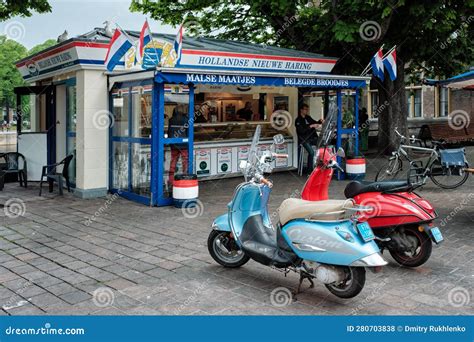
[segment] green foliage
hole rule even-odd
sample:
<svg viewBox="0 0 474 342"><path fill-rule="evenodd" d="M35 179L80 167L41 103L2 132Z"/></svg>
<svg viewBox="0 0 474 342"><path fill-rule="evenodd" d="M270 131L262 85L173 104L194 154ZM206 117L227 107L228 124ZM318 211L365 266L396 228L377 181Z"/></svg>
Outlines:
<svg viewBox="0 0 474 342"><path fill-rule="evenodd" d="M50 39L34 47L29 51L21 44L2 35L0 35L0 60L0 106L5 106L7 102L11 106L15 103L16 99L14 95L13 89L19 86L26 85L20 73L16 67L15 62L21 59L38 52L57 43L54 39Z"/></svg>
<svg viewBox="0 0 474 342"><path fill-rule="evenodd" d="M29 49L28 55L32 55L37 53L41 51L57 44L57 41L54 39L49 39L45 41L45 42L38 45L37 45L30 50Z"/></svg>
<svg viewBox="0 0 474 342"><path fill-rule="evenodd" d="M0 49L2 52L0 55L0 105L4 105L8 102L11 106L15 100L13 92L13 88L24 84L24 82L14 63L14 61L24 58L27 54L27 50L24 46L17 42L6 38L6 36L0 36Z"/></svg>
<svg viewBox="0 0 474 342"><path fill-rule="evenodd" d="M474 48L472 44L474 25L474 0L439 0L435 1L377 0L362 1L350 0L297 0L293 1L273 0L232 1L228 0L191 0L185 1L163 0L132 0L131 10L146 13L154 18L173 25L178 25L185 19L188 34L208 36L225 39L249 41L315 52L340 58L335 70L336 73L358 74L362 71L379 46L384 42L386 50L397 44L397 58L406 65L408 72L423 71L423 76L450 76L464 70L474 59ZM374 21L376 31L371 39L363 39L361 32L362 24Z"/></svg>
<svg viewBox="0 0 474 342"><path fill-rule="evenodd" d="M47 0L2 0L0 3L0 20L6 20L12 17L16 16L20 16L27 17L31 16L33 11L40 13L51 12L51 7Z"/></svg>

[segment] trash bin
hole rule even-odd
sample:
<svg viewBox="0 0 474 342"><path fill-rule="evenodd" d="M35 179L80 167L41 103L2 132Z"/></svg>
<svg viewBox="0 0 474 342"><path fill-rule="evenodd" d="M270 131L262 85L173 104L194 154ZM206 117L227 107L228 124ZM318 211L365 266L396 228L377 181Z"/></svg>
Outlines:
<svg viewBox="0 0 474 342"><path fill-rule="evenodd" d="M183 206L190 207L195 207L198 197L198 182L196 174L177 174L174 176L173 187L173 191L172 191L174 206L178 208L182 208Z"/></svg>
<svg viewBox="0 0 474 342"><path fill-rule="evenodd" d="M365 158L361 157L354 157L350 158L346 158L346 176L348 179L355 180L360 180L364 179L366 171L366 163Z"/></svg>

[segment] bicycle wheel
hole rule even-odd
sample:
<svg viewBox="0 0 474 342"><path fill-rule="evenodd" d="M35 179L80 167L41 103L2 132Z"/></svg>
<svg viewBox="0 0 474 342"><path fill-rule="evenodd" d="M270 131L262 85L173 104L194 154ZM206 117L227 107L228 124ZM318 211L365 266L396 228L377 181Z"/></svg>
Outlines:
<svg viewBox="0 0 474 342"><path fill-rule="evenodd" d="M402 160L396 157L391 157L388 161L388 163L381 168L377 173L375 179L375 181L379 181L390 180L396 179L397 176L403 168L403 165Z"/></svg>
<svg viewBox="0 0 474 342"><path fill-rule="evenodd" d="M432 165L430 169L430 177L433 182L438 186L445 189L454 189L460 186L466 182L470 174L462 169L454 170L449 168L443 167L439 159L437 159ZM464 168L468 168L468 164L466 163Z"/></svg>

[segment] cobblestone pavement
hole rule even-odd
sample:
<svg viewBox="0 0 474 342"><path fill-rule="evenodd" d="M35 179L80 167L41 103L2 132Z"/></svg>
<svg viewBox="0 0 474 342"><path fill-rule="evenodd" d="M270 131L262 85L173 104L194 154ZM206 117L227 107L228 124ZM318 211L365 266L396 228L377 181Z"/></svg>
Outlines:
<svg viewBox="0 0 474 342"><path fill-rule="evenodd" d="M60 197L55 193L37 197L37 188L34 184L26 190L10 182L0 194L0 202L6 206L0 213L0 315L57 314L73 315L84 314L107 314L148 315L177 314L230 315L234 314L267 315L300 315L369 314L378 315L419 314L428 315L451 314L472 314L474 307L473 281L474 239L474 178L470 178L464 186L454 191L441 190L430 182L419 192L434 204L440 215L439 222L450 214L453 218L442 228L446 241L440 246L433 249L432 258L423 266L415 269L401 268L385 253L389 265L379 274L367 273L366 286L358 297L348 300L342 300L330 294L323 285L318 284L312 289L308 289L286 305L276 305L271 299L272 291L280 287L295 289L298 283L297 274L284 274L251 261L239 269L225 269L214 262L208 254L206 243L212 219L225 211L235 186L241 178L201 183L202 209L195 218L185 217L180 210L173 208L151 208L109 195L107 199L80 200L70 194ZM295 190L300 190L305 179L292 173L273 174L274 186L270 207L273 213L284 198L295 195ZM330 198L343 198L343 190L346 183L333 181ZM374 161L370 161L368 179L374 179ZM86 223L96 212L97 219Z"/></svg>

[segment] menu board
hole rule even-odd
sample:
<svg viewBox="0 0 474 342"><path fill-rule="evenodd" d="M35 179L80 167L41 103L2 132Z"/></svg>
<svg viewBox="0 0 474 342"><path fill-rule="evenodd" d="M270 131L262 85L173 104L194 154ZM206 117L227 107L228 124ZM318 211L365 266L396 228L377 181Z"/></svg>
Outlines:
<svg viewBox="0 0 474 342"><path fill-rule="evenodd" d="M231 173L232 159L232 149L230 148L221 148L217 150L217 173L220 174Z"/></svg>
<svg viewBox="0 0 474 342"><path fill-rule="evenodd" d="M205 176L210 175L211 157L211 150L204 149L203 149L196 150L195 155L196 174L199 176Z"/></svg>
<svg viewBox="0 0 474 342"><path fill-rule="evenodd" d="M275 167L278 168L283 167L287 167L288 165L288 158L276 158L275 163ZM288 152L288 146L285 142L285 144L277 145L276 146L275 150L277 154L287 154Z"/></svg>
<svg viewBox="0 0 474 342"><path fill-rule="evenodd" d="M248 158L250 147L248 146L242 146L238 147L238 155L237 157L238 161L238 165L239 165L241 160L248 160Z"/></svg>

